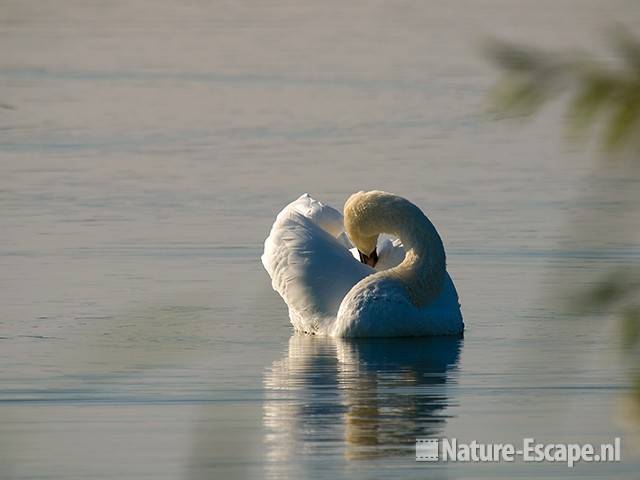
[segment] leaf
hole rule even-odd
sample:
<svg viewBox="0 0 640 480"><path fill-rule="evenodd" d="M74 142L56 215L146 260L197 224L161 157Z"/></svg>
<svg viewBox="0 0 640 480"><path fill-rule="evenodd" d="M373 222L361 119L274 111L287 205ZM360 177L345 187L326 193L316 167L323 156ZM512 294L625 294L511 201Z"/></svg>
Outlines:
<svg viewBox="0 0 640 480"><path fill-rule="evenodd" d="M584 131L594 120L597 113L601 111L613 94L615 87L613 82L606 78L601 76L596 77L585 80L583 88L574 97L569 106L568 113L570 119L571 125L576 133Z"/></svg>
<svg viewBox="0 0 640 480"><path fill-rule="evenodd" d="M545 96L541 89L532 82L528 80L511 78L504 81L497 87L493 93L494 100L497 110L509 113L524 115L529 115L534 113L544 102Z"/></svg>
<svg viewBox="0 0 640 480"><path fill-rule="evenodd" d="M636 346L640 340L640 306L633 306L626 308L622 315L622 337L623 345L626 349L630 349Z"/></svg>
<svg viewBox="0 0 640 480"><path fill-rule="evenodd" d="M636 268L619 268L611 270L591 288L584 290L581 294L576 297L576 305L587 309L598 308L610 308L617 303L640 291L640 270Z"/></svg>
<svg viewBox="0 0 640 480"><path fill-rule="evenodd" d="M574 133L582 133L605 108L611 112L606 122L603 143L606 149L613 151L640 138L640 129L638 125L640 118L640 42L621 29L617 34L617 46L629 65L626 70L616 71L590 61L588 56L578 53L559 55L553 55L529 48L498 42L491 43L489 49L492 58L505 72L505 77L493 93L494 103L499 110L524 116L533 114L559 91L574 88L575 93L568 107L568 117L573 124Z"/></svg>
<svg viewBox="0 0 640 480"><path fill-rule="evenodd" d="M488 44L487 49L489 53L489 57L501 68L508 71L521 73L526 72L531 72L539 69L546 61L545 55L538 51L531 48L513 45L498 41L493 41Z"/></svg>
<svg viewBox="0 0 640 480"><path fill-rule="evenodd" d="M640 43L636 37L630 34L630 32L625 28L617 28L612 31L613 45L614 47L626 61L631 70L640 73Z"/></svg>
<svg viewBox="0 0 640 480"><path fill-rule="evenodd" d="M637 122L640 117L640 86L636 85L624 94L619 96L616 100L617 105L615 107L606 130L604 142L606 148L612 151L618 149L626 142L636 126Z"/></svg>

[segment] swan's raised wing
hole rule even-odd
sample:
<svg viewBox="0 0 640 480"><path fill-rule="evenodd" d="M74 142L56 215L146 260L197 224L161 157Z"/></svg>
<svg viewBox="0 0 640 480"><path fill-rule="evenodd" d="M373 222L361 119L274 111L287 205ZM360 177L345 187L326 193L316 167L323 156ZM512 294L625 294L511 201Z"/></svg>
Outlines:
<svg viewBox="0 0 640 480"><path fill-rule="evenodd" d="M273 288L281 295L288 307L291 321L296 330L312 333L325 333L336 317L341 301L353 286L363 278L375 271L354 258L348 250L349 244L344 234L342 216L338 211L315 200L305 194L282 210L278 215L265 244L262 262L271 277Z"/></svg>

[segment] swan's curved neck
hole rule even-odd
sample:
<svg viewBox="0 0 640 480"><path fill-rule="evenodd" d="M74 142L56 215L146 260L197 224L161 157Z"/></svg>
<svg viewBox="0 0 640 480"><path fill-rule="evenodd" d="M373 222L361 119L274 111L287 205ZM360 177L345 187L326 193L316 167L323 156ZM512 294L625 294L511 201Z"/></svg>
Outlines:
<svg viewBox="0 0 640 480"><path fill-rule="evenodd" d="M394 268L376 273L380 277L390 277L395 278L403 283L415 305L421 306L430 302L440 293L446 274L446 259L443 243L435 227L419 208L404 198L384 192L372 191L353 195L345 206L345 225L350 236L375 237L382 233L394 235L400 238L405 248L406 253L403 262Z"/></svg>

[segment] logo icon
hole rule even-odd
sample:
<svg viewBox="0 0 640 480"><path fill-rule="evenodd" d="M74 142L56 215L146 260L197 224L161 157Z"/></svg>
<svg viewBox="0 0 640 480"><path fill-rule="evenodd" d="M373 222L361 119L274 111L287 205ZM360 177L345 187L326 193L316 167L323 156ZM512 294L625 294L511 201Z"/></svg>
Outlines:
<svg viewBox="0 0 640 480"><path fill-rule="evenodd" d="M438 455L438 439L416 439L416 461L438 461L439 456Z"/></svg>

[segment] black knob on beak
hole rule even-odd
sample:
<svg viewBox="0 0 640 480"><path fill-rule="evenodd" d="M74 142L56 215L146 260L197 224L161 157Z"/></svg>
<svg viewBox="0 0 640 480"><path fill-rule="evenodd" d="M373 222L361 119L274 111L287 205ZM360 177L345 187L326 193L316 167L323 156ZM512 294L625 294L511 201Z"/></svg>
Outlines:
<svg viewBox="0 0 640 480"><path fill-rule="evenodd" d="M365 254L359 250L358 250L361 262L374 268L378 261L378 256L377 251L375 248L369 255Z"/></svg>

